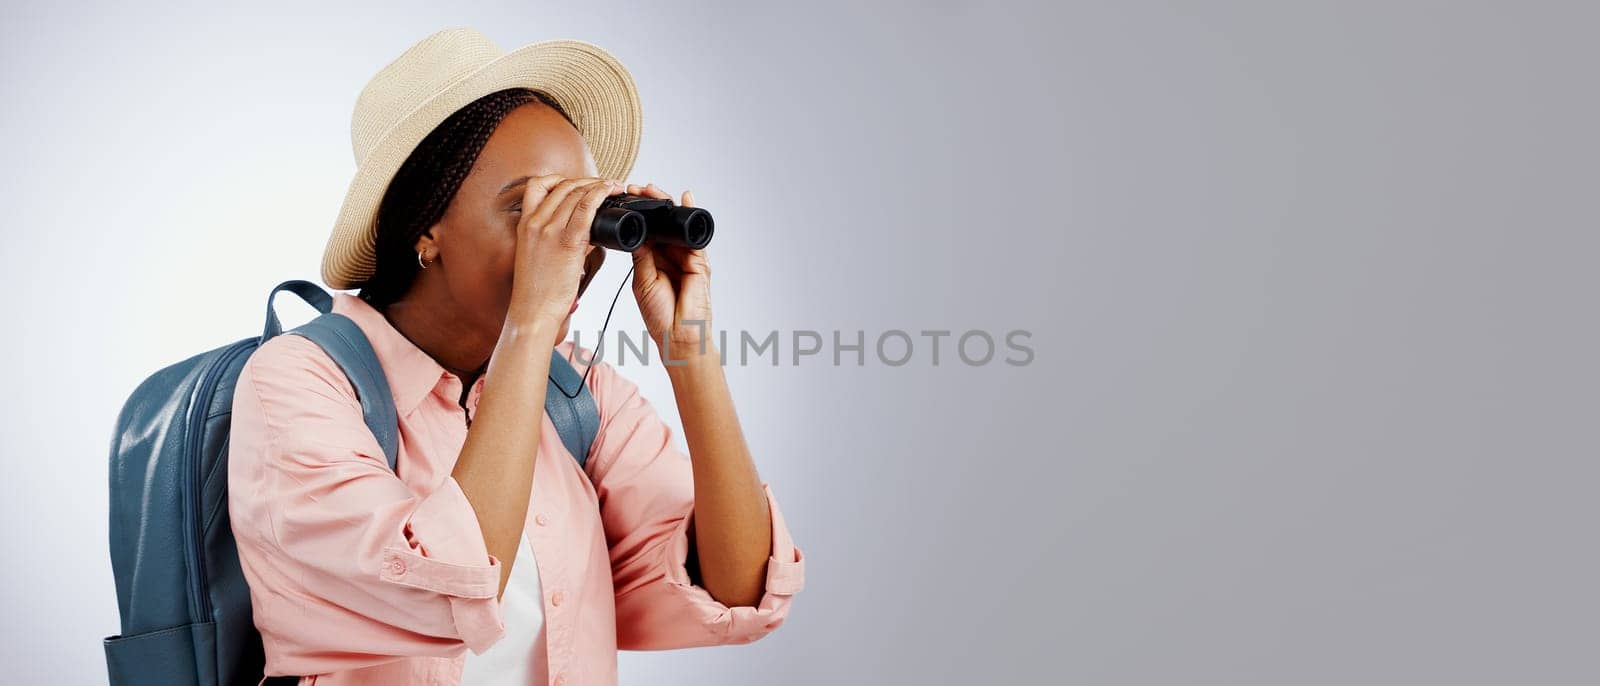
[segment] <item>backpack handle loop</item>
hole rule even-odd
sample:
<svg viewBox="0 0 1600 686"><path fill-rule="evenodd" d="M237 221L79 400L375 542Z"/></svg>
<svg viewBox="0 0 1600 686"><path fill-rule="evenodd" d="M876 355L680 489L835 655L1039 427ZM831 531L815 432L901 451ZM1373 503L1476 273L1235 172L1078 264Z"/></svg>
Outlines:
<svg viewBox="0 0 1600 686"><path fill-rule="evenodd" d="M271 338L281 334L283 330L274 306L274 298L278 292L286 290L296 294L320 313L331 312L333 297L317 285L308 281L295 279L282 282L269 292L266 310L266 322L260 342L264 343Z"/></svg>

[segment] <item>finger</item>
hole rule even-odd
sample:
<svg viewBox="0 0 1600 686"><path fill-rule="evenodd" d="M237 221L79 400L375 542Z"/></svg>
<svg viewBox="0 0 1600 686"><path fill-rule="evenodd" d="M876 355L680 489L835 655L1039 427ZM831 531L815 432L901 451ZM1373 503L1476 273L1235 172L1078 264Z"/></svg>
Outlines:
<svg viewBox="0 0 1600 686"><path fill-rule="evenodd" d="M708 257L704 248L691 251L690 256L691 262L695 271L709 278L711 274L711 268Z"/></svg>
<svg viewBox="0 0 1600 686"><path fill-rule="evenodd" d="M679 204L685 207L694 207L694 200L692 194L689 190L685 190L682 195L682 200Z"/></svg>
<svg viewBox="0 0 1600 686"><path fill-rule="evenodd" d="M592 212L597 209L600 202L606 195L621 191L612 180L596 179L575 187L562 201L552 218L550 229L559 232L566 232L577 215L581 215L586 209ZM598 193L599 199L590 197Z"/></svg>
<svg viewBox="0 0 1600 686"><path fill-rule="evenodd" d="M648 197L659 199L670 199L671 195L653 184L649 183L642 190L641 195Z"/></svg>
<svg viewBox="0 0 1600 686"><path fill-rule="evenodd" d="M525 219L535 214L536 209L540 206L549 195L566 178L558 174L548 174L529 179L525 186L522 199L522 214Z"/></svg>
<svg viewBox="0 0 1600 686"><path fill-rule="evenodd" d="M579 192L575 192L568 197L573 206L561 231L564 244L577 247L587 246L595 215L606 197L624 192L617 183L608 180L598 182L585 187Z"/></svg>
<svg viewBox="0 0 1600 686"><path fill-rule="evenodd" d="M659 259L658 271L670 272L669 276L676 278L685 274L709 274L709 264L703 249L691 249L685 246L669 245L660 246L663 252Z"/></svg>
<svg viewBox="0 0 1600 686"><path fill-rule="evenodd" d="M594 179L586 179L569 186L559 186L545 202L548 207L540 209L541 219L538 229L545 234L559 234L564 232L574 208L582 196L599 181ZM560 192L560 197L554 194Z"/></svg>
<svg viewBox="0 0 1600 686"><path fill-rule="evenodd" d="M633 272L634 276L633 280L636 294L646 285L654 282L657 277L657 267L653 248L650 244L646 244L631 252L634 266Z"/></svg>
<svg viewBox="0 0 1600 686"><path fill-rule="evenodd" d="M673 261L666 247L658 244L654 246L651 258L655 274L660 277L664 277L668 282L676 282L681 275L681 271Z"/></svg>
<svg viewBox="0 0 1600 686"><path fill-rule="evenodd" d="M591 178L561 178L544 197L536 208L530 209L525 203L524 208L525 217L535 229L543 229L549 226L556 217L565 217L559 213L561 208L574 191L599 180Z"/></svg>

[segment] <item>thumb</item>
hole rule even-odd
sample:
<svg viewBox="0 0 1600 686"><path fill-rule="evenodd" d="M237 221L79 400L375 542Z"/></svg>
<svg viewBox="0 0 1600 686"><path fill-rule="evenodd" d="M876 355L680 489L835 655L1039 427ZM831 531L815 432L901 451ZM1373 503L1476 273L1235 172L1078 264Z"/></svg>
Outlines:
<svg viewBox="0 0 1600 686"><path fill-rule="evenodd" d="M654 282L657 276L657 267L654 252L651 245L647 243L631 253L634 266L634 287L637 293L645 286Z"/></svg>

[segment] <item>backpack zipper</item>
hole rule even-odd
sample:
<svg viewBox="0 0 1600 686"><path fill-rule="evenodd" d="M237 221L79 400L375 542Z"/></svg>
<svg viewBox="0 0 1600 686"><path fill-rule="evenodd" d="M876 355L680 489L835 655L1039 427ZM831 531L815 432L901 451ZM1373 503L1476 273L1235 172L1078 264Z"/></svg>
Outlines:
<svg viewBox="0 0 1600 686"><path fill-rule="evenodd" d="M192 574L189 585L191 609L195 612L196 621L213 621L211 599L207 589L208 577L202 547L205 533L202 515L204 479L200 455L203 448L209 409L209 400L223 372L234 357L241 351L253 349L257 339L249 338L240 341L226 349L204 369L196 394L191 399L189 422L189 445L184 457L189 463L185 471L191 498L187 499L184 515L191 535L185 537L185 544Z"/></svg>

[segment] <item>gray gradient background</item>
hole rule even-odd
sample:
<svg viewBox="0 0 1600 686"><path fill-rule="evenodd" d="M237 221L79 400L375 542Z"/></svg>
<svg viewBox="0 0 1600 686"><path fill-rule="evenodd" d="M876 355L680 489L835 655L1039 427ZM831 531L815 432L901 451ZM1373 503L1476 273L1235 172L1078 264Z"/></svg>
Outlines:
<svg viewBox="0 0 1600 686"><path fill-rule="evenodd" d="M106 545L105 454L116 409L138 381L158 367L259 330L261 295L278 279L311 277L352 169L347 126L356 91L391 57L438 27L473 24L505 47L562 36L601 43L632 69L642 92L646 131L634 179L693 191L720 221L713 257L717 325L755 329L1030 329L1037 359L1030 367L971 366L922 354L905 367L754 367L729 370L749 439L808 559L808 580L785 627L752 646L620 655L624 683L1506 684L1598 682L1597 456L1596 191L1600 11L1586 3L992 3L485 4L449 12L415 2L359 9L325 3L221 13L207 6L134 10L77 4L7 6L3 25L4 255L6 392L0 661L11 683L94 683L105 679L100 637L116 632L116 606ZM578 327L593 330L625 268L614 258L579 311ZM676 422L660 367L629 372ZM639 330L638 312L625 297L616 325Z"/></svg>

